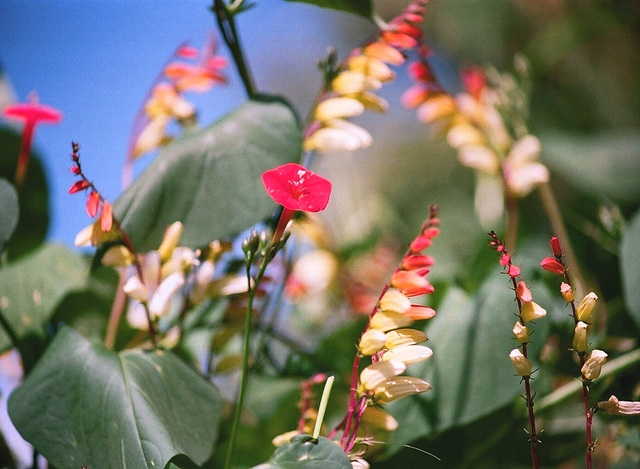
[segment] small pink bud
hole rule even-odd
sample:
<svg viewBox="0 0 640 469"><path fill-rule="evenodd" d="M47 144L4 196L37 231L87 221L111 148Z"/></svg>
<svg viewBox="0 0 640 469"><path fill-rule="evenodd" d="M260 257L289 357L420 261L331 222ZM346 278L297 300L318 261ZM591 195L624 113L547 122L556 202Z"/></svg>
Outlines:
<svg viewBox="0 0 640 469"><path fill-rule="evenodd" d="M532 300L532 295L530 291L526 285L524 281L520 281L517 286L516 291L517 298L524 302L531 302Z"/></svg>
<svg viewBox="0 0 640 469"><path fill-rule="evenodd" d="M554 274L559 275L565 275L566 269L558 260L553 257L547 257L542 260L540 264L542 268Z"/></svg>
<svg viewBox="0 0 640 469"><path fill-rule="evenodd" d="M562 252L561 248L560 243L557 237L556 238L555 236L551 238L550 243L551 248L554 255L558 258L562 257Z"/></svg>
<svg viewBox="0 0 640 469"><path fill-rule="evenodd" d="M100 219L100 227L103 232L108 232L111 230L113 222L112 207L109 202L105 201L102 205L102 209Z"/></svg>
<svg viewBox="0 0 640 469"><path fill-rule="evenodd" d="M402 267L407 270L413 270L426 267L432 266L435 262L433 256L423 255L409 255L403 259Z"/></svg>
<svg viewBox="0 0 640 469"><path fill-rule="evenodd" d="M79 175L81 171L80 172L80 168L76 165L75 165L71 167L71 172L76 175Z"/></svg>
<svg viewBox="0 0 640 469"><path fill-rule="evenodd" d="M564 282L562 282L560 286L560 291L565 301L568 303L572 302L574 299L574 294L573 290L570 285Z"/></svg>
<svg viewBox="0 0 640 469"><path fill-rule="evenodd" d="M511 259L510 255L506 254L508 253L503 253L500 259L500 265L504 267L508 265L510 263Z"/></svg>
<svg viewBox="0 0 640 469"><path fill-rule="evenodd" d="M432 243L431 238L421 235L412 241L410 248L410 252L417 253L431 246Z"/></svg>
<svg viewBox="0 0 640 469"><path fill-rule="evenodd" d="M507 272L510 277L514 278L520 275L520 269L519 267L512 264L509 264L508 271L509 272Z"/></svg>

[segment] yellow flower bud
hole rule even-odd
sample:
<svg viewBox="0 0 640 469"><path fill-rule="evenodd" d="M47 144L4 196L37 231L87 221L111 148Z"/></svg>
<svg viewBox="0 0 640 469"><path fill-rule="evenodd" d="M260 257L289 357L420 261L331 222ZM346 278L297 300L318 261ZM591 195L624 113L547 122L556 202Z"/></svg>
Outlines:
<svg viewBox="0 0 640 469"><path fill-rule="evenodd" d="M380 59L369 57L365 55L358 55L348 59L347 67L351 70L365 74L367 76L372 77L382 82L390 81L395 77L395 73Z"/></svg>
<svg viewBox="0 0 640 469"><path fill-rule="evenodd" d="M397 329L386 333L386 338L385 347L390 350L396 347L417 344L428 340L427 334L421 331L414 329Z"/></svg>
<svg viewBox="0 0 640 469"><path fill-rule="evenodd" d="M176 221L168 227L165 231L163 239L158 251L160 254L162 261L165 261L170 258L173 251L178 244L180 240L183 230L183 225L180 221Z"/></svg>
<svg viewBox="0 0 640 469"><path fill-rule="evenodd" d="M387 431L395 431L398 427L399 424L395 418L381 408L376 406L368 406L365 410L362 416L362 422Z"/></svg>
<svg viewBox="0 0 640 469"><path fill-rule="evenodd" d="M572 345L575 351L581 353L586 351L588 347L587 336L587 329L588 325L580 320L576 325L574 332L574 336Z"/></svg>
<svg viewBox="0 0 640 469"><path fill-rule="evenodd" d="M379 311L371 317L370 326L373 329L377 329L386 332L391 330L405 327L410 325L414 322L411 318L399 313L391 311Z"/></svg>
<svg viewBox="0 0 640 469"><path fill-rule="evenodd" d="M431 385L427 382L419 378L408 376L398 376L383 383L376 388L374 398L377 402L384 403L390 402L414 394L425 392L431 389Z"/></svg>
<svg viewBox="0 0 640 469"><path fill-rule="evenodd" d="M608 355L603 351L596 349L590 353L589 358L585 362L581 370L582 375L585 379L590 380L596 379L600 376L601 372L602 366L606 360Z"/></svg>
<svg viewBox="0 0 640 469"><path fill-rule="evenodd" d="M132 264L134 259L133 255L125 246L121 245L116 245L109 248L101 259L101 263L106 266L121 267L127 266Z"/></svg>
<svg viewBox="0 0 640 469"><path fill-rule="evenodd" d="M517 321L514 326L512 331L514 335L520 344L525 344L530 342L530 333L527 326L523 325L520 321Z"/></svg>
<svg viewBox="0 0 640 469"><path fill-rule="evenodd" d="M591 292L585 296L579 304L576 310L576 316L579 321L589 322L598 297L595 293Z"/></svg>
<svg viewBox="0 0 640 469"><path fill-rule="evenodd" d="M394 360L400 361L408 365L411 364L420 362L428 359L433 355L433 351L429 347L418 345L406 345L404 346L397 347L384 353L382 357L383 361Z"/></svg>
<svg viewBox="0 0 640 469"><path fill-rule="evenodd" d="M403 362L397 361L380 361L370 365L363 369L360 375L360 386L365 391L374 389L384 382L391 378L401 374L406 370L406 366Z"/></svg>
<svg viewBox="0 0 640 469"><path fill-rule="evenodd" d="M546 315L546 310L534 302L530 301L528 302L524 302L521 309L520 316L523 322L528 322L545 317Z"/></svg>
<svg viewBox="0 0 640 469"><path fill-rule="evenodd" d="M510 352L509 356L519 376L527 377L531 375L532 365L531 363L517 347Z"/></svg>
<svg viewBox="0 0 640 469"><path fill-rule="evenodd" d="M358 347L359 351L364 355L372 355L378 352L385 345L386 339L386 335L383 331L376 329L369 329L364 333L362 335Z"/></svg>
<svg viewBox="0 0 640 469"><path fill-rule="evenodd" d="M318 121L325 122L338 118L355 116L363 113L365 109L364 105L356 99L348 97L333 97L325 100L319 103L315 112L315 117Z"/></svg>
<svg viewBox="0 0 640 469"><path fill-rule="evenodd" d="M564 282L562 282L560 286L560 291L564 299L567 303L569 303L574 300L574 292L570 285Z"/></svg>
<svg viewBox="0 0 640 469"><path fill-rule="evenodd" d="M401 292L397 290L389 290L381 297L379 304L381 310L387 311L391 311L399 313L404 313L410 309L411 305L410 299Z"/></svg>

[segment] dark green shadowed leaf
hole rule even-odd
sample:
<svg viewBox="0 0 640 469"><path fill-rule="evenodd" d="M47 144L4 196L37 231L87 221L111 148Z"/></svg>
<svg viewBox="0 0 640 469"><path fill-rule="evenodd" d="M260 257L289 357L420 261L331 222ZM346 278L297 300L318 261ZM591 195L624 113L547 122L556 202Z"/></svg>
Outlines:
<svg viewBox="0 0 640 469"><path fill-rule="evenodd" d="M40 245L45 239L49 225L48 202L48 185L42 164L36 153L32 152L26 177L22 188L18 191L19 219L13 235L5 246L9 260L12 261L30 252ZM14 180L20 144L20 136L14 132L5 128L0 128L0 176L10 181ZM4 198L0 196L0 205L4 205Z"/></svg>
<svg viewBox="0 0 640 469"><path fill-rule="evenodd" d="M639 286L640 272L640 212L638 212L631 221L623 237L620 249L621 275L625 302L636 325L640 328L640 290Z"/></svg>
<svg viewBox="0 0 640 469"><path fill-rule="evenodd" d="M371 18L373 12L371 0L286 0L289 1L293 1L312 4L320 7L342 11L356 14L367 18Z"/></svg>
<svg viewBox="0 0 640 469"><path fill-rule="evenodd" d="M298 435L292 438L291 442L285 444L276 449L269 461L254 467L254 469L351 469L351 464L345 452L331 440L321 437L317 440L308 435Z"/></svg>
<svg viewBox="0 0 640 469"><path fill-rule="evenodd" d="M15 229L18 222L19 215L18 196L14 186L6 178L0 178L0 254L4 249L5 243L9 240Z"/></svg>
<svg viewBox="0 0 640 469"><path fill-rule="evenodd" d="M167 146L145 170L141 176L119 197L114 206L115 213L137 249L143 251L157 248L167 226L176 221L182 221L184 229L180 244L191 247L202 246L215 239L227 238L266 218L276 207L264 189L261 179L262 172L285 163L299 160L301 152L301 131L296 114L283 100L265 97L247 102L219 121L204 129L187 133Z"/></svg>
<svg viewBox="0 0 640 469"><path fill-rule="evenodd" d="M86 339L70 328L62 328L43 357L24 382L9 398L9 412L12 420L24 438L33 444L54 466L62 468L163 468L178 455L176 462L188 459L200 466L211 456L216 438L222 403L218 390L170 352L134 350L116 353Z"/></svg>

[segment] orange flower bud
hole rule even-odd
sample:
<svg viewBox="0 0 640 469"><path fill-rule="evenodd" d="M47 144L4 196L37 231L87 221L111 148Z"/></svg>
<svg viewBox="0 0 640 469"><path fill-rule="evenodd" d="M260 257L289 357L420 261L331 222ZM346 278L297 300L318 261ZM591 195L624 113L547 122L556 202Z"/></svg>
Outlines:
<svg viewBox="0 0 640 469"><path fill-rule="evenodd" d="M98 212L100 201L100 197L98 193L94 191L92 191L89 196L87 202L86 207L86 211L89 217L94 218Z"/></svg>
<svg viewBox="0 0 640 469"><path fill-rule="evenodd" d="M516 294L517 298L524 302L531 302L532 300L532 296L530 291L526 285L524 281L520 281L517 286L516 289Z"/></svg>
<svg viewBox="0 0 640 469"><path fill-rule="evenodd" d="M572 302L574 299L574 292L570 285L564 282L562 282L560 286L560 291L565 301L568 303Z"/></svg>

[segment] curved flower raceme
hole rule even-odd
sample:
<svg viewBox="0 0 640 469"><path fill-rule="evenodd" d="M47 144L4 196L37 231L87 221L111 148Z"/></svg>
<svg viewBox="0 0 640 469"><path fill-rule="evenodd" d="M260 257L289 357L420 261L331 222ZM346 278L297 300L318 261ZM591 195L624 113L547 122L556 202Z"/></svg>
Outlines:
<svg viewBox="0 0 640 469"><path fill-rule="evenodd" d="M337 70L332 70L332 64L328 62L327 81L327 89L319 98L313 114L313 121L306 130L303 145L304 149L308 151L328 152L351 151L368 147L372 141L372 137L367 130L346 120L361 114L367 109L376 112L385 112L388 106L385 100L374 93L385 83L395 79L395 74L390 67L402 65L405 61L404 51L416 47L423 33L417 25L423 18L426 0L414 0L404 11L379 30L376 38L362 47L353 50Z"/></svg>
<svg viewBox="0 0 640 469"><path fill-rule="evenodd" d="M428 49L422 48L419 60L409 66L410 76L416 83L403 94L403 104L409 108L417 108L418 119L445 134L449 145L455 149L461 164L475 170L477 178L475 201L476 210L484 225L493 225L501 218L504 208L504 200L522 198L549 179L549 170L538 160L541 149L540 140L526 132L524 125L519 125L513 129L512 120L520 123L520 118L515 119L505 116L503 108L508 93L502 88L506 82L512 88L518 88L510 75L500 76L490 84L484 71L477 67L466 68L461 72L464 91L454 96L446 92L438 83L427 62L429 54Z"/></svg>

